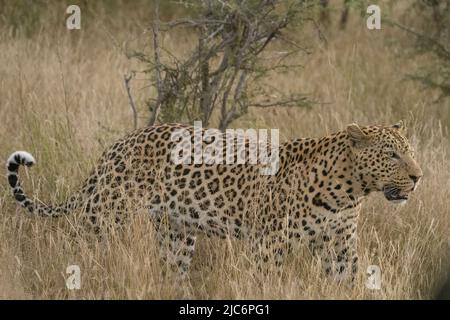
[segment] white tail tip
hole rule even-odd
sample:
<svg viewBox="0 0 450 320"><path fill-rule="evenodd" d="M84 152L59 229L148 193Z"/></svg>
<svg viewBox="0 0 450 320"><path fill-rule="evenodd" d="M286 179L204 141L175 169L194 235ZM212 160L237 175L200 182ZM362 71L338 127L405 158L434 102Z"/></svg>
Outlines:
<svg viewBox="0 0 450 320"><path fill-rule="evenodd" d="M13 153L12 153L8 159L7 162L7 164L12 164L10 163L19 164L23 164L29 166L35 164L36 161L35 160L33 156L29 153L25 151L17 151Z"/></svg>

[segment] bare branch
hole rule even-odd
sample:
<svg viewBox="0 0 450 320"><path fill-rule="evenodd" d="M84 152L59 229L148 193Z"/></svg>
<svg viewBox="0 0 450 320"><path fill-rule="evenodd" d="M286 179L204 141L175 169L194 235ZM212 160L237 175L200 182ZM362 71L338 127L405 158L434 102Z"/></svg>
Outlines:
<svg viewBox="0 0 450 320"><path fill-rule="evenodd" d="M296 98L285 100L275 101L263 103L252 103L247 106L252 107L265 108L274 107L282 107L280 106L289 107L295 107L304 106L306 102L311 103L306 97L302 97L300 98Z"/></svg>
<svg viewBox="0 0 450 320"><path fill-rule="evenodd" d="M124 75L124 82L127 93L129 100L130 106L132 110L133 116L133 128L136 129L137 129L137 110L135 106L134 100L131 93L130 85L129 85L131 80L134 76L134 72L133 72L129 75Z"/></svg>
<svg viewBox="0 0 450 320"><path fill-rule="evenodd" d="M163 97L163 89L161 77L161 66L159 48L159 0L156 0L155 3L154 13L154 17L152 29L153 39L154 60L155 70L154 68L157 87L157 95L158 95L153 112L150 119L149 124L150 126L154 125L158 117L161 108L161 104Z"/></svg>
<svg viewBox="0 0 450 320"><path fill-rule="evenodd" d="M393 21L388 21L392 24L400 29L412 34L415 36L420 38L426 41L429 45L434 47L436 48L438 53L439 53L444 57L448 59L450 59L450 51L447 50L440 42L433 38L425 34L420 33L410 28L398 23Z"/></svg>
<svg viewBox="0 0 450 320"><path fill-rule="evenodd" d="M149 121L149 126L159 121L189 121L201 119L206 127L212 116L217 114L220 122L219 127L223 130L239 117L248 111L249 106L264 106L260 103L251 104L250 99L254 98L259 86L264 83L264 78L271 73L296 68L296 65L283 64L284 60L300 50L307 51L304 47L285 37L281 33L293 19L304 19L299 15L306 13L308 0L294 2L287 6L282 5L280 0L243 1L239 0L204 0L196 2L199 14L193 18L186 18L169 22L161 22L159 16L159 2L157 0L151 30L153 37L153 48L152 55L141 53L134 53L134 57L147 66L144 72L153 74L153 79L148 81L149 85L157 91L156 97L148 98L146 102L152 112ZM192 28L192 35L197 37L194 50L182 57L174 56L159 40L160 35L174 27L185 27ZM283 54L269 57L263 55L276 38L281 40ZM300 99L289 99L280 94L281 105L290 105L285 101L300 101Z"/></svg>

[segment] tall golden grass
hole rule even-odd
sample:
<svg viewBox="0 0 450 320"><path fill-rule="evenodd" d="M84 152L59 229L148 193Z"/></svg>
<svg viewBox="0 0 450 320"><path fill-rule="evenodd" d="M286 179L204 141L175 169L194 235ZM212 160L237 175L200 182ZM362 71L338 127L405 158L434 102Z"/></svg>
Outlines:
<svg viewBox="0 0 450 320"><path fill-rule="evenodd" d="M283 140L295 137L326 135L352 122L363 124L389 124L405 118L409 124L409 135L424 173L423 183L405 206L388 204L380 195L373 195L364 205L360 216L359 233L360 272L354 288L337 284L327 279L321 271L320 262L305 249L293 253L279 273L259 274L246 257L247 244L243 241L210 239L201 237L195 254L190 284L193 297L212 299L222 298L239 299L255 298L294 299L419 299L432 298L446 268L450 247L450 183L449 140L450 110L448 101L433 103L437 95L404 78L405 74L414 71L426 57L407 57L401 48L409 45L409 39L399 31L385 26L380 32L365 29L365 21L352 15L347 30L341 31L329 27L326 43L316 40L312 30L303 31L314 44L314 54L295 57L305 66L301 71L280 75L271 75L268 81L289 92L303 92L324 103L309 109L256 109L234 123L235 127L258 127L279 128ZM30 170L20 172L26 191L37 199L49 203L61 202L82 182L106 146L132 129L132 117L123 83L123 75L137 66L126 58L121 48L125 40L138 48L150 43L150 34L131 41L145 23L145 16L138 7L133 14L122 13L127 19L111 18L104 12L84 23L80 31L67 31L64 27L64 14L59 22L57 13L52 26L38 30L31 36L12 36L7 28L0 30L0 137L0 156L4 162L12 151L27 150L37 158L37 165ZM126 230L114 232L104 242L71 235L80 217L73 215L54 220L30 217L15 203L5 180L0 185L0 297L32 299L76 298L85 299L111 298L167 299L179 297L179 284L159 261L157 244L150 223L144 214L135 215ZM139 124L143 127L148 116L143 100L154 94L143 79L134 81L132 90L139 108ZM381 290L371 290L365 287L366 269L370 265L379 265L382 273ZM180 55L193 45L191 37L172 34L163 40ZM66 289L66 267L72 263L81 267L81 290Z"/></svg>

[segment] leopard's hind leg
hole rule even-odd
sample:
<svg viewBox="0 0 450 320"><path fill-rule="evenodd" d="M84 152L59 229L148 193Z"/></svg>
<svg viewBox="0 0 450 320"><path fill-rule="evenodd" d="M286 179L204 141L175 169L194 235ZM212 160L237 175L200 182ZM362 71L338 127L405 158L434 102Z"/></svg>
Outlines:
<svg viewBox="0 0 450 320"><path fill-rule="evenodd" d="M160 255L163 262L169 267L178 273L178 276L183 280L188 279L190 266L193 256L195 250L196 236L194 232L190 231L183 227L179 226L176 222L162 221L157 218L156 225L157 237L160 248Z"/></svg>

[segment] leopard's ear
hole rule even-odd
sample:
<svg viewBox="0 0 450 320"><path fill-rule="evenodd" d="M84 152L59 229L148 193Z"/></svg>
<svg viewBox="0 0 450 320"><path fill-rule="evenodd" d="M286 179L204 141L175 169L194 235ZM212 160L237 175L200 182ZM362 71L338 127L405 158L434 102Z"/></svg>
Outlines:
<svg viewBox="0 0 450 320"><path fill-rule="evenodd" d="M407 131L406 124L404 120L400 120L399 122L393 125L392 124L392 128L394 128L398 130L404 135L406 135Z"/></svg>
<svg viewBox="0 0 450 320"><path fill-rule="evenodd" d="M366 146L370 143L371 137L369 134L364 133L362 129L357 125L358 124L353 123L349 125L348 125L346 129L347 132L350 139L353 143L354 148L355 147L361 147Z"/></svg>

